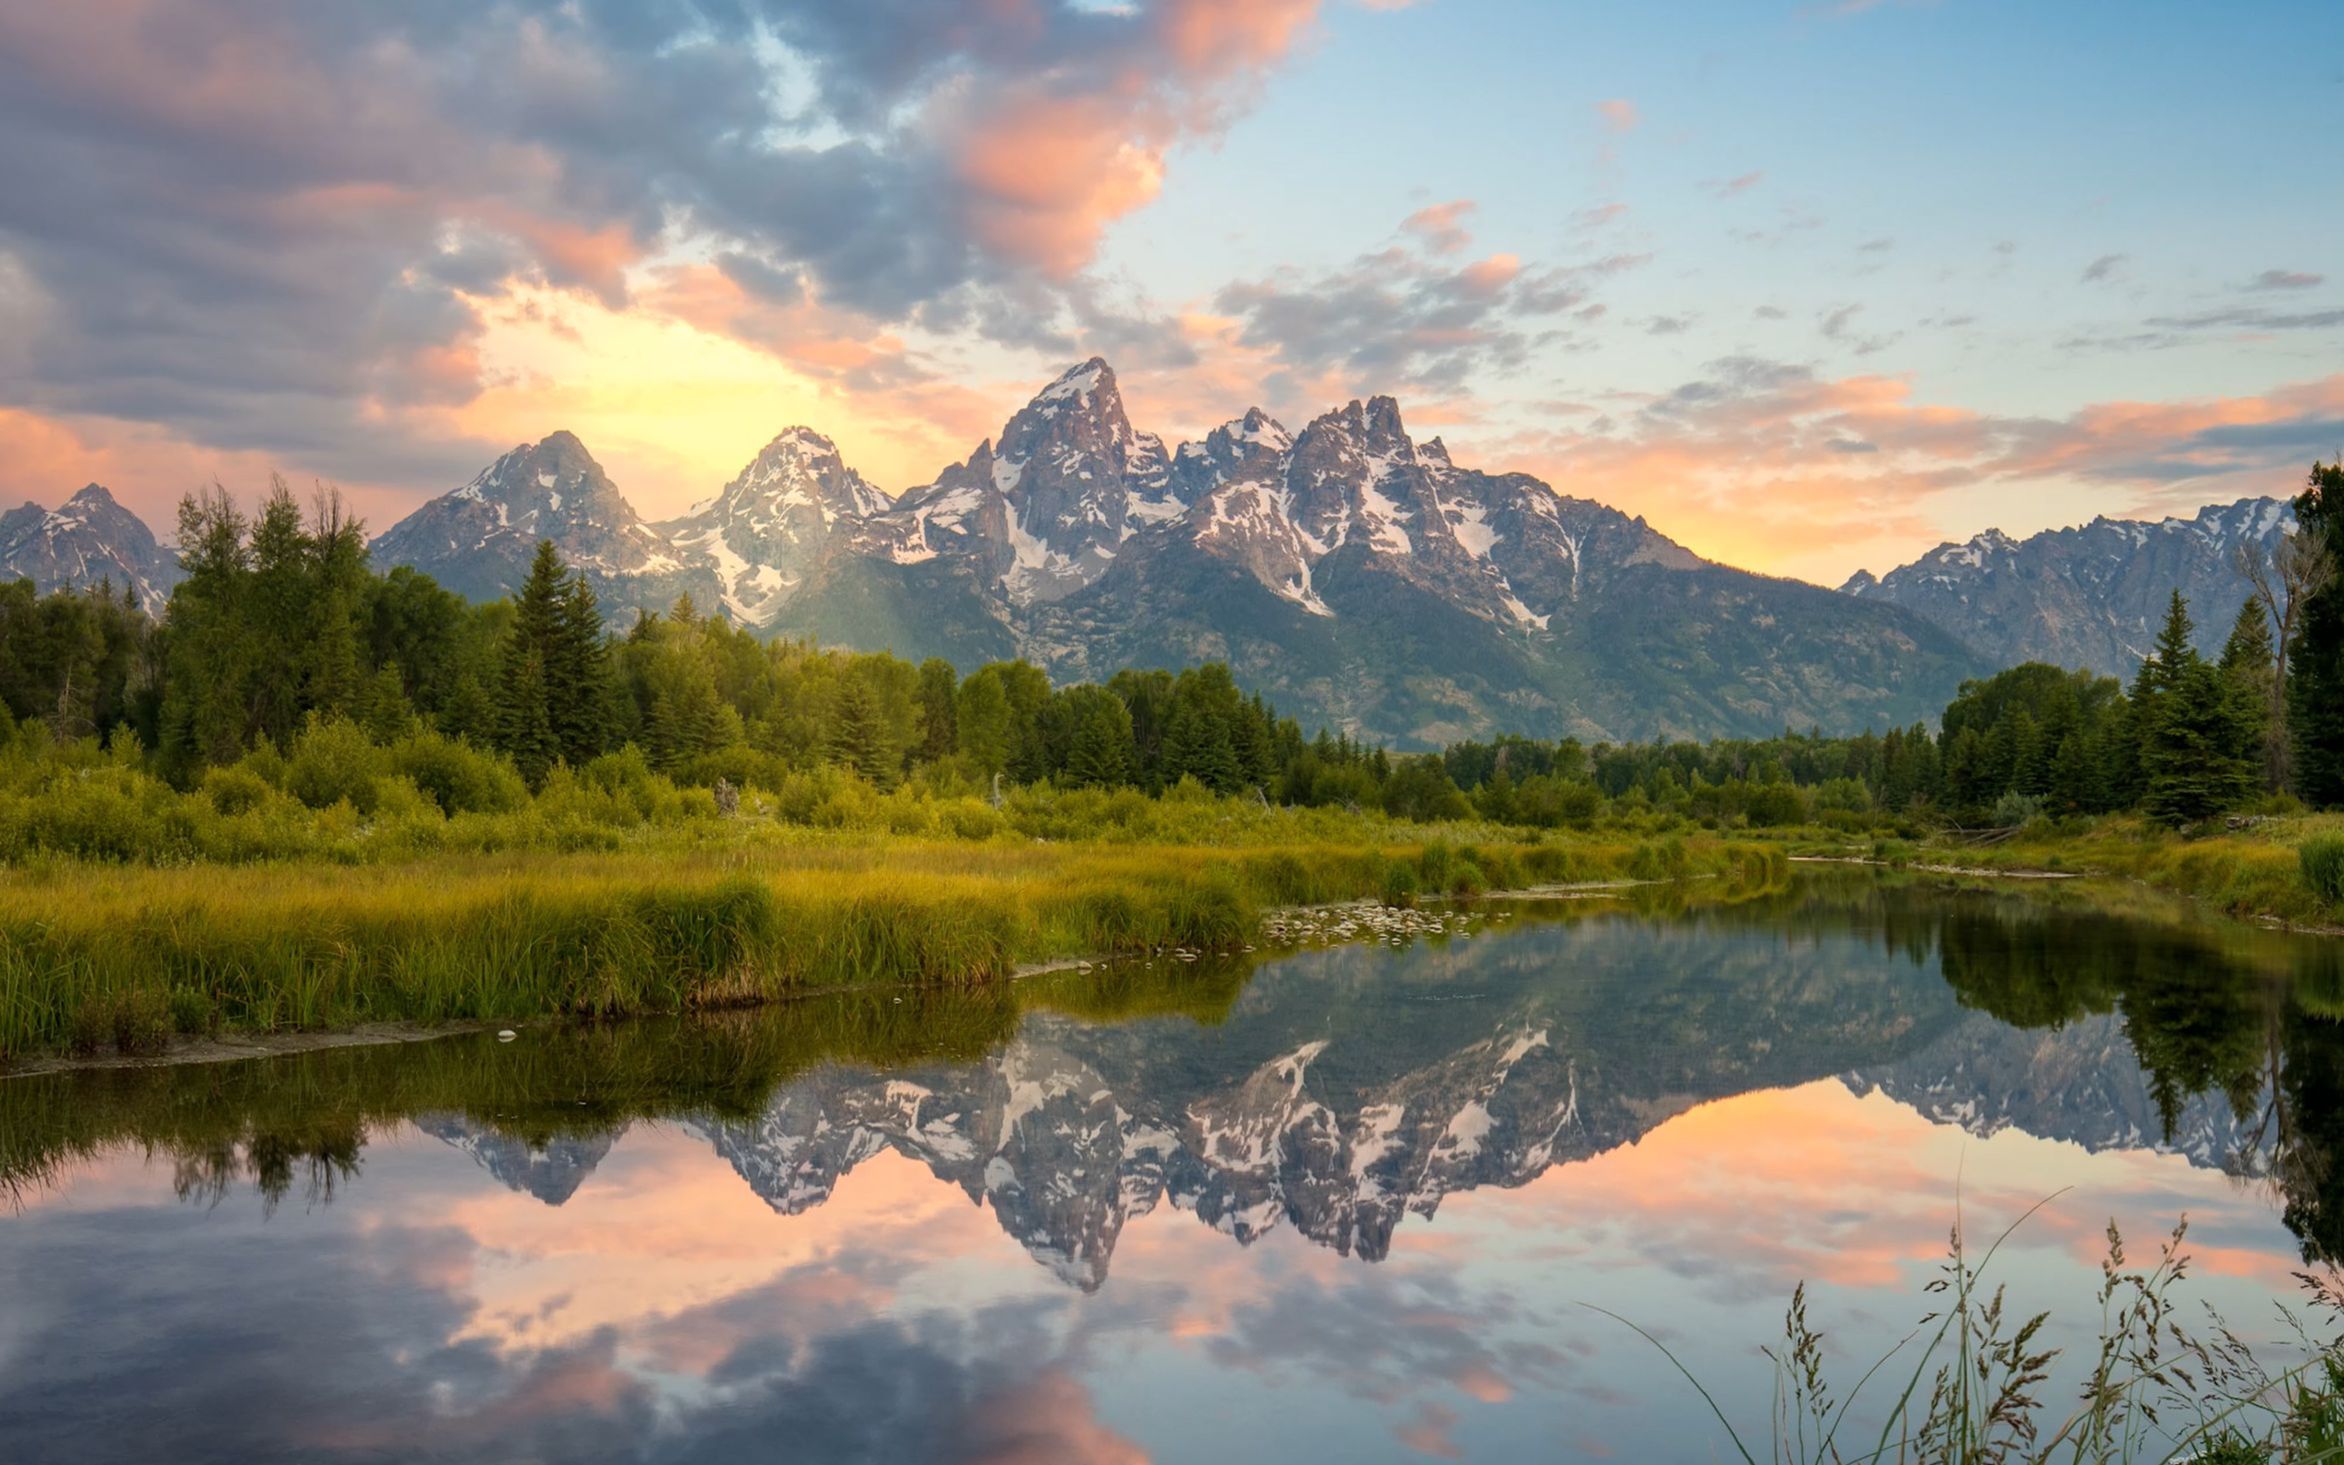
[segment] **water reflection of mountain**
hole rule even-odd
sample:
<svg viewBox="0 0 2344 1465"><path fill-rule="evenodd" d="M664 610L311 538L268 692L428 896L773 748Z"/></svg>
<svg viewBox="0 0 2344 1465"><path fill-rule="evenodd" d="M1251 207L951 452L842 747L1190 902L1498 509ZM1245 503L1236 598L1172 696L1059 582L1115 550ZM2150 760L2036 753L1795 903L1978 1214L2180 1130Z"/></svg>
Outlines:
<svg viewBox="0 0 2344 1465"><path fill-rule="evenodd" d="M2096 1149L2171 1146L2200 1166L2250 1166L2269 1088L2254 1043L2218 1012L2237 980L2201 939L2132 923L2046 914L2018 903L1902 896L1866 888L1860 898L1660 920L1624 916L1519 927L1496 938L1411 949L1349 948L1309 953L1261 970L1214 1025L1179 1017L1095 1023L1040 1009L982 1060L890 1068L822 1066L780 1086L756 1116L695 1124L760 1197L785 1215L823 1204L845 1173L885 1149L910 1157L992 1210L1006 1231L1063 1280L1088 1290L1103 1282L1122 1225L1166 1202L1245 1244L1283 1224L1342 1253L1380 1259L1407 1212L1430 1217L1450 1192L1523 1185L1551 1167L1603 1154L1705 1100L1835 1076L1982 1135L2007 1127ZM602 1156L593 1145L520 1154L462 1120L428 1125L514 1187L559 1204Z"/></svg>

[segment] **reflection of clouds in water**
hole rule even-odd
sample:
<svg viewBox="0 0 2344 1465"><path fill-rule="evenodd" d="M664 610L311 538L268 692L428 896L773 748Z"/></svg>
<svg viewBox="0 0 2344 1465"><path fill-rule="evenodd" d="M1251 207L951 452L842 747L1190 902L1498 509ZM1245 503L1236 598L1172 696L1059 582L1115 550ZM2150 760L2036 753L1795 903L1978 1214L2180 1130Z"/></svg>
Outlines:
<svg viewBox="0 0 2344 1465"><path fill-rule="evenodd" d="M0 1428L21 1458L144 1461L167 1439L174 1459L250 1459L305 1455L419 1455L458 1462L518 1459L712 1461L773 1457L903 1461L1142 1461L1142 1452L1096 1420L1087 1389L1058 1367L1042 1308L992 1307L964 1316L932 1311L894 1320L806 1312L786 1284L733 1300L768 1319L767 1331L736 1330L694 1392L663 1392L635 1367L636 1341L617 1328L599 1328L552 1347L508 1350L466 1337L474 1301L445 1282L465 1275L473 1241L458 1230L386 1224L348 1230L243 1227L189 1262L174 1211L154 1209L28 1220L9 1246L11 1313L34 1329L17 1365L0 1378ZM703 1318L686 1311L658 1327L689 1334Z"/></svg>
<svg viewBox="0 0 2344 1465"><path fill-rule="evenodd" d="M0 1421L54 1443L123 1418L224 1456L292 1449L683 1460L791 1451L819 1458L1133 1461L1136 1438L1218 1453L1513 1454L1575 1440L1649 1458L1694 1446L1677 1387L1642 1341L1576 1304L1598 1302L1648 1325L1729 1392L1765 1382L1757 1355L1795 1281L1813 1280L1817 1314L1852 1357L1911 1328L1960 1195L1978 1236L2067 1184L2077 1189L2028 1223L1996 1268L2064 1310L2088 1298L2108 1214L2143 1253L2186 1210L2206 1294L2234 1317L2263 1316L2293 1257L2263 1193L2140 1144L2154 1113L2114 1016L2021 1032L1960 1006L1936 974L1827 933L1786 956L1771 930L1697 943L1683 930L1602 922L1389 960L1360 948L1314 955L1265 971L1225 1023L1088 1024L1044 1014L988 1059L887 1071L832 1064L793 1079L755 1124L639 1123L617 1140L541 1157L452 1121L368 1147L364 1181L314 1211L289 1205L264 1227L249 1193L206 1213L169 1203L168 1170L127 1153L87 1166L0 1231ZM1409 1204L1388 1258L1369 1263L1360 1216ZM2217 1094L2191 1133L2219 1141Z"/></svg>
<svg viewBox="0 0 2344 1465"><path fill-rule="evenodd" d="M824 1205L794 1217L774 1213L693 1133L639 1126L565 1207L494 1187L458 1153L408 1144L378 1151L362 1196L263 1222L250 1196L208 1213L202 1247L186 1247L186 1209L107 1173L68 1203L16 1217L1 1250L19 1361L0 1377L0 1417L10 1439L91 1459L142 1458L136 1442L171 1437L187 1458L431 1450L448 1459L724 1460L788 1450L809 1459L1138 1461L1141 1448L1101 1419L1171 1370L1253 1380L1263 1396L1294 1400L1290 1418L1262 1423L1264 1440L1363 1408L1392 1448L1473 1453L1564 1411L1597 1446L1662 1393L1635 1341L1573 1304L1596 1295L1734 1373L1798 1276L1833 1279L1835 1300L1871 1300L1899 1333L1920 1303L1913 1284L1941 1247L1957 1168L1980 1224L2074 1181L2075 1200L2033 1222L2018 1247L2079 1289L2106 1210L2149 1219L2191 1209L2226 1270L2285 1270L2263 1203L2175 1156L2100 1154L2007 1131L1982 1141L1826 1080L1699 1107L1630 1144L1512 1190L1462 1192L1378 1265L1340 1256L1290 1229L1244 1247L1169 1207L1135 1219L1122 1236L1113 1282L1087 1297L1033 1266L989 1212L909 1158L882 1153L852 1170Z"/></svg>

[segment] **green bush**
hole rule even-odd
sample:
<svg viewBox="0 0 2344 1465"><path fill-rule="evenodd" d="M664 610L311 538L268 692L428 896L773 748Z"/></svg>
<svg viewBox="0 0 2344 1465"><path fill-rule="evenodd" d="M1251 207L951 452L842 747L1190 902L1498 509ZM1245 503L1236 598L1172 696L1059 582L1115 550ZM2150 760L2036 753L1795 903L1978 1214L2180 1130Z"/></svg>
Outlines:
<svg viewBox="0 0 2344 1465"><path fill-rule="evenodd" d="M412 781L444 814L507 812L527 806L528 788L508 761L432 731L413 732L395 741L386 751L387 771Z"/></svg>
<svg viewBox="0 0 2344 1465"><path fill-rule="evenodd" d="M344 801L363 814L373 811L377 797L375 783L384 766L384 755L360 727L346 719L338 717L310 722L296 739L286 767L284 789L311 809L325 809Z"/></svg>
<svg viewBox="0 0 2344 1465"><path fill-rule="evenodd" d="M2344 832L2314 834L2305 840L2299 848L2298 855L2303 882L2314 893L2330 903L2344 902Z"/></svg>
<svg viewBox="0 0 2344 1465"><path fill-rule="evenodd" d="M199 789L217 813L227 816L241 815L261 806L276 794L276 790L257 773L240 764L206 770Z"/></svg>

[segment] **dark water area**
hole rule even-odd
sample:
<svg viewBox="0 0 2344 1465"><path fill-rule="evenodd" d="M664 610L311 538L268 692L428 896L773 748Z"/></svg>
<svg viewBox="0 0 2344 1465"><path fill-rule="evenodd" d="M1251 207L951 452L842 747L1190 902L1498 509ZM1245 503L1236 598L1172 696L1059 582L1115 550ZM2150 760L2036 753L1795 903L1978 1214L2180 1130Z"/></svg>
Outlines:
<svg viewBox="0 0 2344 1465"><path fill-rule="evenodd" d="M1303 951L1246 967L1124 966L981 993L882 992L694 1020L530 1031L226 1064L0 1080L0 1461L1150 1461L1726 1459L1732 1448L1681 1376L1604 1308L1649 1328L1762 1440L1784 1303L1797 1282L1849 1378L1914 1328L1957 1212L1988 1234L2053 1195L2003 1246L1994 1274L2072 1346L2090 1338L2104 1229L2113 1218L2142 1252L2188 1214L2191 1287L2252 1341L2280 1340L2295 1273L2344 1245L2344 944L2027 896L1829 876L1764 899L1702 909L1583 904L1500 908L1446 936Z"/></svg>

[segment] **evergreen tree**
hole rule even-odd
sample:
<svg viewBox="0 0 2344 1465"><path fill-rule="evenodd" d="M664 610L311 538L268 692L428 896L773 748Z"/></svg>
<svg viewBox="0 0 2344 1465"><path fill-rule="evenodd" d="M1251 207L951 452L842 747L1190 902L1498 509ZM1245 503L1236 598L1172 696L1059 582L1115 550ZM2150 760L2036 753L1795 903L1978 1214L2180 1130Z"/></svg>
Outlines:
<svg viewBox="0 0 2344 1465"><path fill-rule="evenodd" d="M951 663L939 658L931 658L920 665L918 676L918 739L915 756L922 762L934 763L950 756L957 748L957 726L955 717L956 673Z"/></svg>
<svg viewBox="0 0 2344 1465"><path fill-rule="evenodd" d="M2142 761L2146 784L2143 807L2151 817L2175 826L2196 822L2237 806L2250 796L2257 780L2251 727L2242 726L2239 695L2216 667L2193 655L2158 693L2151 710Z"/></svg>
<svg viewBox="0 0 2344 1465"><path fill-rule="evenodd" d="M2299 536L2311 552L2323 551L2330 570L2320 588L2306 600L2288 661L2286 704L2296 788L2304 799L2319 806L2344 805L2344 459L2334 464L2314 464L2306 491L2294 501Z"/></svg>
<svg viewBox="0 0 2344 1465"><path fill-rule="evenodd" d="M1073 784L1086 787L1115 787L1127 784L1132 776L1134 745L1130 711L1121 700L1105 689L1093 686L1069 688L1066 698L1070 735L1065 764L1066 778Z"/></svg>
<svg viewBox="0 0 2344 1465"><path fill-rule="evenodd" d="M559 746L548 715L543 663L535 653L523 651L508 666L504 700L498 710L497 743L532 789L540 787L551 768L559 761Z"/></svg>
<svg viewBox="0 0 2344 1465"><path fill-rule="evenodd" d="M515 761L533 788L541 783L546 772L564 756L560 724L551 701L558 690L566 690L560 666L565 630L566 576L561 558L551 540L540 540L521 590L514 596L514 615L506 641L496 722L498 747Z"/></svg>
<svg viewBox="0 0 2344 1465"><path fill-rule="evenodd" d="M2275 789L2280 757L2271 742L2277 730L2271 726L2269 714L2277 676L2274 646L2267 617L2259 600L2249 597L2244 603L2226 642L2218 667L2236 705L2232 710L2232 724L2243 745L2230 751L2259 767L2265 789Z"/></svg>
<svg viewBox="0 0 2344 1465"><path fill-rule="evenodd" d="M881 753L878 709L869 686L859 678L845 678L834 707L825 749L828 762L851 769L866 779L882 785L892 781L892 769L887 767Z"/></svg>
<svg viewBox="0 0 2344 1465"><path fill-rule="evenodd" d="M582 573L572 573L560 582L546 655L548 712L564 761L579 767L608 749L613 687L608 646L596 598Z"/></svg>
<svg viewBox="0 0 2344 1465"><path fill-rule="evenodd" d="M1215 715L1201 699L1187 698L1176 700L1163 743L1163 776L1168 784L1189 776L1215 792L1232 793L1239 789L1242 776L1229 722Z"/></svg>
<svg viewBox="0 0 2344 1465"><path fill-rule="evenodd" d="M955 715L959 752L967 758L980 778L989 779L993 773L1007 771L1012 741L1012 712L1007 691L997 665L982 667L962 683L956 696Z"/></svg>

